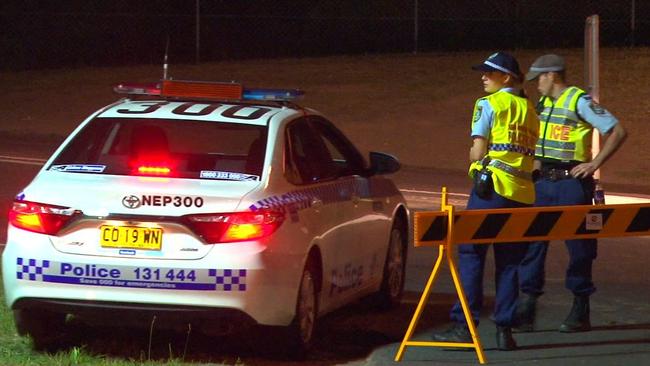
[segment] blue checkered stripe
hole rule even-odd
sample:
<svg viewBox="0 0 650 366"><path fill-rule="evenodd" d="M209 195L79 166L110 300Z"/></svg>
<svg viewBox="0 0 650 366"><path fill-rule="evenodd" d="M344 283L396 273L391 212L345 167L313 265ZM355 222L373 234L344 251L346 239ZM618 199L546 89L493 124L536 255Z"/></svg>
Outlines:
<svg viewBox="0 0 650 366"><path fill-rule="evenodd" d="M507 151L520 153L524 155L530 156L534 156L535 155L535 151L533 149L529 149L519 145L511 144L507 144L503 143L505 144L493 144L489 145L489 150L494 151Z"/></svg>
<svg viewBox="0 0 650 366"><path fill-rule="evenodd" d="M43 281L43 270L50 267L50 260L40 260L30 259L26 260L20 257L17 260L17 279L23 279L33 281Z"/></svg>
<svg viewBox="0 0 650 366"><path fill-rule="evenodd" d="M388 179L374 177L368 180L351 178L347 180L324 184L317 186L289 192L285 194L277 196L272 196L258 201L249 207L252 212L264 208L269 208L291 213L310 207L313 198L318 198L325 204L352 200L351 199L354 194L362 198L379 198L398 194L399 192L393 183Z"/></svg>
<svg viewBox="0 0 650 366"><path fill-rule="evenodd" d="M209 276L215 278L215 282L216 286L215 290L220 291L246 291L246 281L247 271L244 269L235 270L231 269L209 269Z"/></svg>

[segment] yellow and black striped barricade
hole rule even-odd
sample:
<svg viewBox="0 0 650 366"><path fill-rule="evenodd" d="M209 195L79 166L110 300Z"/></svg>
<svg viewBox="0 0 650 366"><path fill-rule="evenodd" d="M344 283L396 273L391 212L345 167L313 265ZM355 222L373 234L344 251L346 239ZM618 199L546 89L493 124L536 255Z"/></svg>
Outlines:
<svg viewBox="0 0 650 366"><path fill-rule="evenodd" d="M455 211L454 206L447 204L447 189L443 187L442 194L441 212L416 212L414 216L414 243L416 247L437 245L439 249L438 257L413 316L395 357L395 361L400 361L407 346L418 346L474 348L481 364L486 362L479 336L469 310L466 298L461 284L453 251L453 245L458 243L481 244L504 242L520 242L608 237L641 236L650 235L650 203L606 205L561 206ZM452 277L473 341L472 343L435 342L429 341L412 341L411 338L431 291L432 286L439 271L443 258L447 259Z"/></svg>

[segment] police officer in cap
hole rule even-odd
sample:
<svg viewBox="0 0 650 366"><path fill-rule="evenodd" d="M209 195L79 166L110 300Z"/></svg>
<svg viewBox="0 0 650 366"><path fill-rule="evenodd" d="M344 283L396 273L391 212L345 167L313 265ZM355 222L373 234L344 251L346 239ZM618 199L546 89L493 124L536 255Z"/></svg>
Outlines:
<svg viewBox="0 0 650 366"><path fill-rule="evenodd" d="M594 186L592 175L621 145L627 136L625 130L613 115L594 101L586 92L577 87L566 85L565 60L558 55L548 54L535 60L526 76L526 80L536 80L541 97L537 107L540 118L540 137L535 150L535 159L541 163L540 178L536 183L536 206L575 205L592 205ZM574 295L573 305L567 318L560 326L559 332L590 331L589 296L597 290L592 281L592 263L597 255L597 239L576 239L565 241L570 258L566 272L565 285ZM517 311L520 331L532 331L534 327L536 302L538 297L543 293L545 260L549 242L536 242L530 244L528 251L520 267L520 289L522 293ZM601 150L592 160L591 148L592 134L595 127L606 139Z"/></svg>
<svg viewBox="0 0 650 366"><path fill-rule="evenodd" d="M524 78L514 57L504 52L496 52L489 57L481 64L472 68L481 71L484 90L488 95L476 101L471 126L471 135L473 142L469 155L470 161L469 175L474 179L474 185L466 209L514 208L530 206L534 201L535 195L532 177L535 144L538 138L539 121L532 103L525 98L518 86ZM501 350L511 350L517 347L510 328L514 325L518 288L517 267L526 253L527 245L520 243L498 243L494 245L496 293L494 316L497 327L497 347ZM483 299L483 274L488 244L460 244L458 248L458 263L461 280L474 322L478 325ZM455 342L472 343L472 338L459 302L452 307L450 316L454 324L444 332L434 334L434 340L442 342Z"/></svg>

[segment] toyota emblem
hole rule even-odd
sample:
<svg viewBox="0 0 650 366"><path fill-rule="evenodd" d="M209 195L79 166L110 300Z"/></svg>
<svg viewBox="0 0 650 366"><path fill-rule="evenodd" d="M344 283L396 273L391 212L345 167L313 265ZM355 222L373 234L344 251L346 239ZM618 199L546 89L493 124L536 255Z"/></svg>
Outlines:
<svg viewBox="0 0 650 366"><path fill-rule="evenodd" d="M141 206L141 202L139 198L138 197L134 195L129 195L131 196L126 196L122 199L122 203L126 208L133 209L137 208Z"/></svg>

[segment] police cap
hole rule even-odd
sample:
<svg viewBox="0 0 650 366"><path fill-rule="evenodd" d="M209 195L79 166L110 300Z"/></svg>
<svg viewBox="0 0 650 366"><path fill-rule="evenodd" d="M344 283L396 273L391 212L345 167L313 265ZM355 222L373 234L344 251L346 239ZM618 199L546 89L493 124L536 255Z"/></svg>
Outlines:
<svg viewBox="0 0 650 366"><path fill-rule="evenodd" d="M526 80L530 81L536 79L540 74L548 72L556 72L565 70L565 63L564 59L560 56L553 54L546 54L536 59L530 67L529 71L526 75Z"/></svg>
<svg viewBox="0 0 650 366"><path fill-rule="evenodd" d="M524 78L523 77L519 65L516 59L511 55L507 53L503 52L496 52L489 56L483 63L478 65L472 66L472 69L486 72L495 71L500 71L514 76L520 80Z"/></svg>

